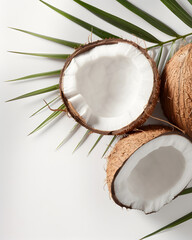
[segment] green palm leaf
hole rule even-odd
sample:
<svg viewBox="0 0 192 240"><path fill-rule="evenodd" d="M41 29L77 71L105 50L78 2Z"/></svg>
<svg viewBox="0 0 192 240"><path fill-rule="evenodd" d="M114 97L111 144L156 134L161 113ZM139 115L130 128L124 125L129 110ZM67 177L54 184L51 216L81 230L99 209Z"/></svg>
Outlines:
<svg viewBox="0 0 192 240"><path fill-rule="evenodd" d="M88 130L87 130L77 145L73 151L73 153L83 144L90 135L90 132L92 131Z"/></svg>
<svg viewBox="0 0 192 240"><path fill-rule="evenodd" d="M11 99L5 102L8 102L21 99L37 95L45 93L52 91L58 90L59 88L59 84L58 84L51 86L37 90L30 92L15 98Z"/></svg>
<svg viewBox="0 0 192 240"><path fill-rule="evenodd" d="M192 212L190 212L190 213L186 215L171 223L162 228L161 228L158 230L140 239L141 240L149 237L154 235L167 229L168 229L172 228L189 220L192 218Z"/></svg>
<svg viewBox="0 0 192 240"><path fill-rule="evenodd" d="M178 195L185 195L191 193L192 193L192 187L185 189Z"/></svg>
<svg viewBox="0 0 192 240"><path fill-rule="evenodd" d="M6 81L8 82L11 82L16 81L29 79L41 77L45 77L59 75L61 72L61 70L54 70L56 71L52 71L40 73L28 75L23 77L11 80Z"/></svg>
<svg viewBox="0 0 192 240"><path fill-rule="evenodd" d="M36 53L30 53L22 52L14 51L10 51L8 52L13 53L27 55L34 56L43 57L57 59L66 59L71 55L69 54L52 54Z"/></svg>
<svg viewBox="0 0 192 240"><path fill-rule="evenodd" d="M41 0L39 1L43 3L58 13L65 17L81 26L89 31L94 33L96 35L103 39L108 38L119 38L119 37L114 35L99 28L97 28L97 27L87 23L71 15L55 7Z"/></svg>
<svg viewBox="0 0 192 240"><path fill-rule="evenodd" d="M74 126L67 135L57 147L56 149L58 150L62 145L68 141L68 138L69 140L76 131L77 131L80 126L79 123L76 123Z"/></svg>
<svg viewBox="0 0 192 240"><path fill-rule="evenodd" d="M190 27L192 28L192 16L189 15L176 1L177 0L161 0L162 3L167 7L181 20Z"/></svg>
<svg viewBox="0 0 192 240"><path fill-rule="evenodd" d="M168 43L173 43L170 51L167 56L166 61L169 57L174 51L173 47L176 40L184 38L192 34L190 33L180 36L173 30L162 22L145 12L135 6L128 1L122 0L115 0L117 1L141 17L159 30L172 36L176 36L176 38L163 42L161 42L151 34L136 26L118 17L103 11L93 6L83 2L79 0L73 0L84 7L99 17L111 24L125 31L135 35L147 41L152 42L157 44L153 46L148 48L149 49L156 47L162 46ZM108 38L118 38L118 36L112 34L83 21L47 3L42 0L39 0L53 10L72 21L103 39ZM161 0L171 11L185 23L192 28L192 17L174 0ZM74 48L78 47L81 43L72 42L47 36L40 34L20 29L14 28L12 29L37 37L67 46ZM176 226L192 218L192 212L160 229L142 238L143 239L149 237L158 233L162 231ZM52 86L34 91L20 96L15 98L7 101L12 101L48 92L56 90L59 88L59 84L57 84ZM56 59L66 59L70 54L52 54L36 53L14 52L20 54L51 58ZM60 73L60 70L54 71L34 74L12 80L11 81L23 80L32 78L57 75ZM31 134L39 130L45 126L57 117L63 112L59 111L55 111L48 117L36 128L29 134ZM74 151L81 146L88 137L90 132L88 129L76 147ZM163 47L161 47L156 58L157 65L159 65L160 59L161 61ZM116 138L114 135L104 152L102 158L104 156L111 146ZM100 135L89 152L90 154L97 145L103 136ZM192 193L192 188L189 188L182 191L179 195L183 195L187 194ZM72 135L79 125L80 124L76 124L68 137L72 136ZM47 105L47 104L31 115L33 116L48 106ZM63 103L58 109L65 110L65 105ZM65 138L58 147L59 147L67 140ZM50 104L55 101L58 97L48 103ZM192 0L187 1L192 4Z"/></svg>
<svg viewBox="0 0 192 240"><path fill-rule="evenodd" d="M102 138L103 136L104 135L100 135L96 141L93 146L88 153L88 155L92 152Z"/></svg>
<svg viewBox="0 0 192 240"><path fill-rule="evenodd" d="M162 73L166 64L170 59L173 55L174 53L175 46L175 42L176 41L172 42L171 46L167 54L164 59L160 72L161 73Z"/></svg>
<svg viewBox="0 0 192 240"><path fill-rule="evenodd" d="M147 50L153 49L153 48L165 45L166 44L172 43L180 39L185 39L187 37L192 35L192 33L187 33L189 34L181 35L179 36L170 40L163 42L160 43L147 48Z"/></svg>
<svg viewBox="0 0 192 240"><path fill-rule="evenodd" d="M173 42L171 46L170 52L166 61L166 62L170 60L173 56L176 50L177 46L176 42Z"/></svg>
<svg viewBox="0 0 192 240"><path fill-rule="evenodd" d="M163 49L162 45L155 60L156 62L157 67L159 67L160 62L162 54Z"/></svg>
<svg viewBox="0 0 192 240"><path fill-rule="evenodd" d="M109 149L116 138L118 136L113 136L112 140L111 140L103 154L102 157L103 158Z"/></svg>
<svg viewBox="0 0 192 240"><path fill-rule="evenodd" d="M102 19L115 26L125 31L143 39L150 42L156 43L160 43L160 41L152 35L144 30L135 25L120 18L95 7L79 0L73 0L76 2L87 9L94 14Z"/></svg>
<svg viewBox="0 0 192 240"><path fill-rule="evenodd" d="M51 121L53 120L63 112L61 111L56 111L54 112L47 118L36 128L30 133L28 134L30 135L41 129L45 126ZM64 110L65 109L65 105L63 103L58 109Z"/></svg>
<svg viewBox="0 0 192 240"><path fill-rule="evenodd" d="M25 33L29 34L33 36L37 37L53 42L67 46L73 48L77 48L82 44L75 42L68 41L61 39L59 39L51 37L36 33L20 29L16 28L11 28L11 29Z"/></svg>
<svg viewBox="0 0 192 240"><path fill-rule="evenodd" d="M35 112L29 117L31 117L35 116L35 115L47 107L52 103L56 101L58 99L59 99L60 96L57 96L57 97L53 99L49 102L47 103L49 104L46 104Z"/></svg>
<svg viewBox="0 0 192 240"><path fill-rule="evenodd" d="M127 0L115 0L117 1L131 11L142 18L150 24L152 25L156 28L165 33L171 36L178 36L178 34L172 29L161 21L149 14L137 7L131 3Z"/></svg>

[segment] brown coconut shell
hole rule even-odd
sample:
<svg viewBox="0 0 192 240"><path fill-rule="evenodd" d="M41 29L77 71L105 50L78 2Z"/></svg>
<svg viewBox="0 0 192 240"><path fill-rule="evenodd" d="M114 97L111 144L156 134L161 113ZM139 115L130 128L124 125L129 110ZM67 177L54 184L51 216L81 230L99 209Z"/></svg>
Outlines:
<svg viewBox="0 0 192 240"><path fill-rule="evenodd" d="M152 58L151 58L147 52L147 50L141 47L135 43L134 42L122 39L104 39L106 40L101 40L94 42L89 43L79 47L66 61L63 69L62 70L60 77L60 92L61 98L62 98L67 110L72 117L80 124L88 129L93 132L105 135L119 135L131 131L137 127L141 126L147 119L152 113L156 105L159 96L160 88L160 80L156 64ZM95 129L89 126L86 122L78 113L66 96L62 89L62 85L64 84L65 78L65 71L71 62L73 58L90 50L98 46L104 45L115 44L119 43L120 42L124 42L132 45L141 51L143 55L147 58L150 64L154 74L154 86L149 100L142 114L134 121L130 124L120 129L113 131L102 131L98 129Z"/></svg>
<svg viewBox="0 0 192 240"><path fill-rule="evenodd" d="M192 137L192 43L191 43L179 49L166 65L162 75L161 98L161 102L163 110L169 121L176 125L191 137Z"/></svg>
<svg viewBox="0 0 192 240"><path fill-rule="evenodd" d="M131 132L128 136L119 140L108 157L107 162L107 183L110 194L112 198L118 205L122 207L131 208L130 206L126 206L121 203L120 203L115 194L114 187L114 181L121 168L122 168L126 161L128 161L132 154L145 144L154 139L163 135L168 134L175 134L175 133L183 135L183 134L177 131L174 131L173 128L168 127L166 126L153 125L149 126L144 126L137 131L135 131Z"/></svg>

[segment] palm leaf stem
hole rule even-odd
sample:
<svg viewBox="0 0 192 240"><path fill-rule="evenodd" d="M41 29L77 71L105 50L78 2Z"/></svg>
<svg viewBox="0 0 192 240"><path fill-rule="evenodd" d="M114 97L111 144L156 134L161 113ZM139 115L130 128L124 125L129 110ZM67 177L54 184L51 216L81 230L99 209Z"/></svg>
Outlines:
<svg viewBox="0 0 192 240"><path fill-rule="evenodd" d="M147 50L151 50L150 49L164 45L178 40L181 39L183 39L191 35L192 35L192 32L184 35L181 35L177 37L167 41L163 42L160 43L147 48Z"/></svg>

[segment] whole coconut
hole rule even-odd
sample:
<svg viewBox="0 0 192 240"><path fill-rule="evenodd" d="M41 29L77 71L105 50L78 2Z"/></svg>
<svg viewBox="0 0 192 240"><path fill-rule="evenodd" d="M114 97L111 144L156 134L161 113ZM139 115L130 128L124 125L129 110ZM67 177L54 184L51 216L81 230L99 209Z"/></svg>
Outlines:
<svg viewBox="0 0 192 240"><path fill-rule="evenodd" d="M162 75L161 99L162 107L166 116L170 121L183 130L192 138L192 43L191 43L179 49L166 65Z"/></svg>

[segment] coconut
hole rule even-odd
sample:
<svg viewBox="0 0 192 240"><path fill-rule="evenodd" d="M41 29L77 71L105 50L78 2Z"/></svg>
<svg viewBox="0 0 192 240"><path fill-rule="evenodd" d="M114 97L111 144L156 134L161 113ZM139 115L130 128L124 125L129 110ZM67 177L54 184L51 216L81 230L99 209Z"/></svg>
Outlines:
<svg viewBox="0 0 192 240"><path fill-rule="evenodd" d="M145 126L138 131L134 131L117 143L108 157L107 170L107 182L109 190L114 201L122 207L142 210L146 213L156 212L163 206L168 203L178 195L186 186L192 178L192 147L191 140L183 134L168 127L158 126Z"/></svg>
<svg viewBox="0 0 192 240"><path fill-rule="evenodd" d="M162 75L162 80L161 101L163 110L169 121L173 123L183 130L192 138L192 43L191 43L179 49L166 65Z"/></svg>
<svg viewBox="0 0 192 240"><path fill-rule="evenodd" d="M148 55L147 51L133 42L121 39L106 39L87 44L77 49L67 60L62 71L60 79L60 92L63 100L70 115L79 123L93 132L108 135L117 135L130 131L143 124L152 112L156 104L158 98L160 86L160 81L156 65L152 58Z"/></svg>

